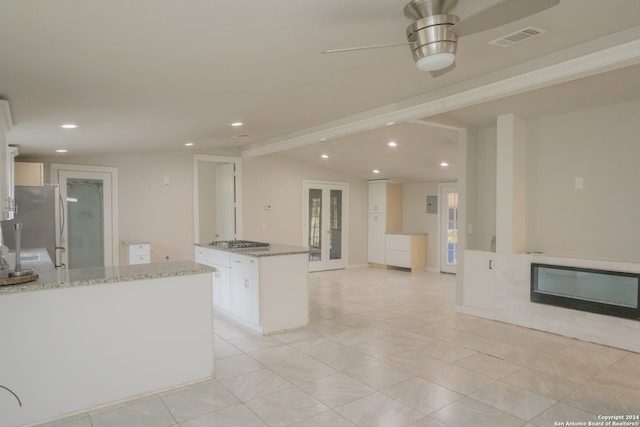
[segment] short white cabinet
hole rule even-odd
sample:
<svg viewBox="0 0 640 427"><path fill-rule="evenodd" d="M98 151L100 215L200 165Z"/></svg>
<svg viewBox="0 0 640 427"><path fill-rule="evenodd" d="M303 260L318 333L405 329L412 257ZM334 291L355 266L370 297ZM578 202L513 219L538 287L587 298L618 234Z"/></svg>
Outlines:
<svg viewBox="0 0 640 427"><path fill-rule="evenodd" d="M463 305L472 311L476 311L480 316L494 318L496 298L496 290L495 292L497 278L496 273L496 261L497 257L496 253L483 251L469 250L465 250L464 255L464 284Z"/></svg>
<svg viewBox="0 0 640 427"><path fill-rule="evenodd" d="M131 265L136 264L146 264L150 263L150 243L146 242L123 241L122 245L124 249L124 258L126 263Z"/></svg>
<svg viewBox="0 0 640 427"><path fill-rule="evenodd" d="M238 318L243 321L257 326L260 322L259 313L259 298L260 294L259 283L259 263L257 258L242 255L232 254L230 258L231 262L231 290L230 311Z"/></svg>
<svg viewBox="0 0 640 427"><path fill-rule="evenodd" d="M411 269L412 272L423 271L426 269L427 259L427 234L387 234L385 244L385 265Z"/></svg>

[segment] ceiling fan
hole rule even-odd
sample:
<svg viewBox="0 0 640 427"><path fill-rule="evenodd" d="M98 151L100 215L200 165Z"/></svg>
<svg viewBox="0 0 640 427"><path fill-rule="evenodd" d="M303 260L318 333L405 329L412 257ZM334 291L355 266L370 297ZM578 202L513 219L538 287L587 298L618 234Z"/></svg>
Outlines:
<svg viewBox="0 0 640 427"><path fill-rule="evenodd" d="M504 0L477 13L461 21L458 17L448 13L457 5L457 0L411 0L404 8L404 15L413 21L406 29L407 43L401 43L355 47L339 49L325 50L322 54L345 52L394 46L409 45L415 62L418 68L423 71L430 71L433 77L437 77L455 68L455 58L458 38L483 31L503 25L537 13L559 4L560 0Z"/></svg>

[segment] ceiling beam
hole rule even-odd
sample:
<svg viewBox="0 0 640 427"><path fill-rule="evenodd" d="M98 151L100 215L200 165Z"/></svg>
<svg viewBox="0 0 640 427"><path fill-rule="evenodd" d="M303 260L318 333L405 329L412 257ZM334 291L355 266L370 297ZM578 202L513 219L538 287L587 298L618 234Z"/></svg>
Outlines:
<svg viewBox="0 0 640 427"><path fill-rule="evenodd" d="M510 96L622 68L640 63L640 26L632 29L634 39L607 48L593 49L592 46L601 46L605 42L600 39L566 50L572 52L588 52L588 53L549 65L539 66L543 58L473 79L458 86L458 91L452 86L401 103L393 104L287 135L252 144L242 151L242 157L252 157L275 153L312 144L324 139L330 139L386 126L390 122L402 122L411 121ZM509 77L499 78L509 71L524 69L534 70L518 73Z"/></svg>

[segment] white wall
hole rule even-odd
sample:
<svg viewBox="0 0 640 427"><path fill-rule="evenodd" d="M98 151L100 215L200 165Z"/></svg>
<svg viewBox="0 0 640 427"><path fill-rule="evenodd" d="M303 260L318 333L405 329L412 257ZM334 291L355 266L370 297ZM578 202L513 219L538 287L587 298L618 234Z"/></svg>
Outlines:
<svg viewBox="0 0 640 427"><path fill-rule="evenodd" d="M640 101L624 103L538 119L529 123L526 148L527 164L527 250L580 258L600 258L624 261L640 262L640 228L637 223L640 201L638 186L640 182L640 145L637 140L640 133ZM576 177L584 177L584 190L575 190L574 184Z"/></svg>
<svg viewBox="0 0 640 427"><path fill-rule="evenodd" d="M193 259L193 157L194 151L184 149L136 153L89 155L84 156L58 155L45 158L27 158L31 161L45 162L45 181L50 182L49 164L54 163L117 167L119 176L119 239L124 240L142 240L151 242L151 262L173 261ZM220 151L216 153L201 153L233 156L238 154ZM169 177L169 185L164 185L164 176Z"/></svg>
<svg viewBox="0 0 640 427"><path fill-rule="evenodd" d="M427 269L435 271L439 270L437 265L438 223L438 214L426 214L426 196L438 196L438 182L423 182L421 183L407 183L403 184L403 232L408 233L428 233Z"/></svg>
<svg viewBox="0 0 640 427"><path fill-rule="evenodd" d="M244 237L251 240L268 241L297 245L302 245L303 204L303 180L311 180L345 182L349 183L349 265L358 265L367 263L367 209L368 185L367 181L311 164L292 159L282 155L272 155L243 159L243 184ZM271 211L264 210L267 204L273 206ZM263 231L262 225L266 225L266 231Z"/></svg>
<svg viewBox="0 0 640 427"><path fill-rule="evenodd" d="M45 177L49 178L49 163L76 164L117 167L119 174L119 236L121 240L145 240L151 242L151 262L160 262L166 260L193 260L193 156L195 152L191 150L173 150L152 152L85 156L54 156L47 158L29 158L30 161L40 161L45 163ZM349 182L350 186L349 261L350 265L367 263L367 181L278 155L260 157L243 159L243 184L244 238L298 245L302 244L302 179ZM197 152L201 154L227 155L234 156L238 153L220 151L214 152ZM268 203L273 205L273 211L265 211L263 206ZM164 176L169 176L170 184L164 185ZM262 224L267 224L267 232L262 232Z"/></svg>
<svg viewBox="0 0 640 427"><path fill-rule="evenodd" d="M202 161L198 161L198 170L199 224L199 243L210 242L216 240L217 229L216 218L216 196L217 192L216 181L216 171L219 163L215 162Z"/></svg>
<svg viewBox="0 0 640 427"><path fill-rule="evenodd" d="M471 249L483 250L490 251L491 239L496 233L496 153L497 130L495 126L490 128L484 129L478 131L477 155L477 173L474 184L476 211L476 218L473 227L475 238L475 243Z"/></svg>

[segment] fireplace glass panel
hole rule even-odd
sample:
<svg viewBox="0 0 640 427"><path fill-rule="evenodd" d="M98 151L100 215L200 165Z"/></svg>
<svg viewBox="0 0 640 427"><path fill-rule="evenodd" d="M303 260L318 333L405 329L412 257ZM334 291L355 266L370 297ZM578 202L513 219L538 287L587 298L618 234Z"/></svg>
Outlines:
<svg viewBox="0 0 640 427"><path fill-rule="evenodd" d="M634 308L638 308L638 278L600 273L551 268L538 268L537 292L574 298L589 301L600 302Z"/></svg>
<svg viewBox="0 0 640 427"><path fill-rule="evenodd" d="M640 320L640 273L599 270L583 268L531 263L531 302L554 305L562 307L632 319Z"/></svg>

